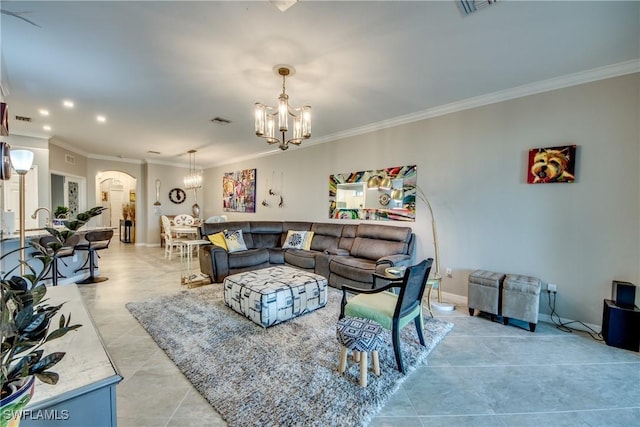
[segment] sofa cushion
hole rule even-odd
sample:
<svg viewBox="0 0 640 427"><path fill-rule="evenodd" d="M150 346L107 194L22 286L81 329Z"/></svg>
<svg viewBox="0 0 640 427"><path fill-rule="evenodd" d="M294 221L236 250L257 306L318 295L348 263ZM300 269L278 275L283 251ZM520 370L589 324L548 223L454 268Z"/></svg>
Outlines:
<svg viewBox="0 0 640 427"><path fill-rule="evenodd" d="M352 256L369 259L370 260L376 260L385 256L401 254L407 254L407 243L397 241L381 240L369 238L356 237L351 248L350 252Z"/></svg>
<svg viewBox="0 0 640 427"><path fill-rule="evenodd" d="M288 249L285 253L284 257L285 263L299 268L310 270L315 270L315 259L317 252L310 251L301 249Z"/></svg>
<svg viewBox="0 0 640 427"><path fill-rule="evenodd" d="M250 248L270 248L281 247L282 222L262 221L250 221L251 243L247 242L247 246Z"/></svg>
<svg viewBox="0 0 640 427"><path fill-rule="evenodd" d="M399 227L383 225L369 224L359 224L357 227L357 232L356 237L370 238L373 239L394 241L403 242L408 242L410 238L412 231L410 227Z"/></svg>
<svg viewBox="0 0 640 427"><path fill-rule="evenodd" d="M229 268L232 269L238 269L255 266L262 264L268 264L270 256L268 249L264 248L258 249L250 249L243 251L230 254L228 258Z"/></svg>
<svg viewBox="0 0 640 427"><path fill-rule="evenodd" d="M287 250L282 248L277 247L275 248L267 248L267 249L269 253L269 264L272 265L280 265L285 263L285 261L284 256Z"/></svg>
<svg viewBox="0 0 640 427"><path fill-rule="evenodd" d="M311 228L311 230L314 234L309 249L321 252L331 248L338 248L343 227L343 224L336 224L314 223Z"/></svg>
<svg viewBox="0 0 640 427"><path fill-rule="evenodd" d="M373 281L372 276L375 271L376 273L376 262L368 259L352 257L350 256L337 256L330 261L330 265L329 267L332 274L347 278L357 282L370 283Z"/></svg>
<svg viewBox="0 0 640 427"><path fill-rule="evenodd" d="M229 253L232 253L240 251L247 251L247 246L244 241L243 236L242 230L232 230L234 231L224 230L224 237Z"/></svg>
<svg viewBox="0 0 640 427"><path fill-rule="evenodd" d="M340 238L339 247L340 249L344 249L350 251L353 244L354 239L355 239L358 227L359 226L351 224L349 225L344 225L342 234Z"/></svg>

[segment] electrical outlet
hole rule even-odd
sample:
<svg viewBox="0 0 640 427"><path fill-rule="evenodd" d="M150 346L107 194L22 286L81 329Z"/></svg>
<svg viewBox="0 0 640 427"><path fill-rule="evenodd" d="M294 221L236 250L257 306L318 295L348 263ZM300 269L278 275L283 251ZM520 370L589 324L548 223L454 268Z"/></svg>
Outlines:
<svg viewBox="0 0 640 427"><path fill-rule="evenodd" d="M558 285L549 283L547 286L547 290L550 292L552 292L556 293L557 291L557 286Z"/></svg>
<svg viewBox="0 0 640 427"><path fill-rule="evenodd" d="M452 269L450 268L446 268L446 275L448 278L452 278Z"/></svg>

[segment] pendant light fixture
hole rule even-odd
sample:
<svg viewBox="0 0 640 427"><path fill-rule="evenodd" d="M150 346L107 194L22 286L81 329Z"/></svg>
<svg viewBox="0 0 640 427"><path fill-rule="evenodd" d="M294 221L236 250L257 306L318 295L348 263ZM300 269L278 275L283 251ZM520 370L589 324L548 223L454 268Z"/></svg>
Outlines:
<svg viewBox="0 0 640 427"><path fill-rule="evenodd" d="M292 66L286 65L276 65L273 69L276 74L282 76L282 92L279 97L278 106L276 107L266 105L259 102L255 104L255 130L257 136L267 139L267 143L272 144L278 144L280 149L284 150L288 149L289 144L300 145L303 140L310 138L311 134L311 106L305 106L298 108L291 107L288 102L289 98L286 93L285 82L286 77L295 74L295 70ZM288 117L292 117L292 134L288 140L286 134L289 129ZM281 136L276 136L276 126Z"/></svg>
<svg viewBox="0 0 640 427"><path fill-rule="evenodd" d="M202 171L196 171L195 156L196 150L188 150L189 158L189 174L184 177L184 183L185 189L194 189L194 203L192 209L193 214L196 218L200 218L200 208L197 202L197 189L202 187L203 176L202 175Z"/></svg>

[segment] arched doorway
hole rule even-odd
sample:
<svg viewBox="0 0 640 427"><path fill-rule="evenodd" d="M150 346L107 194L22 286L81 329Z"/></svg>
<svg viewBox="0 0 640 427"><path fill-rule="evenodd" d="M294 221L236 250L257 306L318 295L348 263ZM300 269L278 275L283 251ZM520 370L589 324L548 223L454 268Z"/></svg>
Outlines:
<svg viewBox="0 0 640 427"><path fill-rule="evenodd" d="M119 233L120 227L120 220L127 219L131 220L135 222L137 199L136 190L137 182L136 178L126 173L118 171L102 171L96 175L96 205L106 208L100 219L100 226L110 227L115 229L115 233Z"/></svg>

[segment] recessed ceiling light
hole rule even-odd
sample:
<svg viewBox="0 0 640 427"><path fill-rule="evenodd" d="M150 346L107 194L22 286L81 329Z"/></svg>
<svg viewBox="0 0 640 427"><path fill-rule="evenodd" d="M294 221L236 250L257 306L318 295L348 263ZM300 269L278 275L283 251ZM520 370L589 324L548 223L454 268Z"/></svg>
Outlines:
<svg viewBox="0 0 640 427"><path fill-rule="evenodd" d="M51 131L51 126L47 125L44 125L43 128L43 130L47 131Z"/></svg>
<svg viewBox="0 0 640 427"><path fill-rule="evenodd" d="M102 115L97 115L96 118L97 121L101 123L105 123L106 121L106 117Z"/></svg>
<svg viewBox="0 0 640 427"><path fill-rule="evenodd" d="M67 108L73 108L74 106L74 102L70 100L63 100L63 106Z"/></svg>
<svg viewBox="0 0 640 427"><path fill-rule="evenodd" d="M40 109L39 111L40 115L45 116L49 116L49 111L45 109Z"/></svg>

